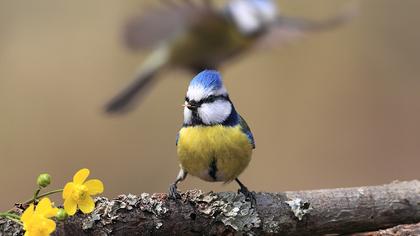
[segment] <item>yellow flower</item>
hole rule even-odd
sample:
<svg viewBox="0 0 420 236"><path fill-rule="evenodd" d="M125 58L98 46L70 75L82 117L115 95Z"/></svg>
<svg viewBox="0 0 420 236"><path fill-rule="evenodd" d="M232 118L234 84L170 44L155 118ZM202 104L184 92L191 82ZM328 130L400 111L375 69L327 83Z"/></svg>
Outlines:
<svg viewBox="0 0 420 236"><path fill-rule="evenodd" d="M57 213L59 209L52 207L51 201L47 198L43 198L38 204L36 209L32 203L24 212L21 217L21 221L23 222L23 226L25 231L25 236L47 236L51 234L55 230L56 226L55 222L48 218L54 217Z"/></svg>
<svg viewBox="0 0 420 236"><path fill-rule="evenodd" d="M95 207L95 203L91 196L102 193L104 189L103 184L100 180L94 179L86 181L87 178L90 172L88 169L81 169L75 174L73 178L73 182L67 183L63 191L64 208L68 215L74 215L78 207L84 214L89 213L93 211Z"/></svg>

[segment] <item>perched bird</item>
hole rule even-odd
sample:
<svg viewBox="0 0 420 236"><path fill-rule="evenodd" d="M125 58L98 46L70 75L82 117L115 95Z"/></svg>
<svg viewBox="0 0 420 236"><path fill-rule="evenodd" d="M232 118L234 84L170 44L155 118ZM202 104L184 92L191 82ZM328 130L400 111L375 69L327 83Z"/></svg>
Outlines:
<svg viewBox="0 0 420 236"><path fill-rule="evenodd" d="M149 11L142 16L132 19L127 25L125 32L125 39L127 46L133 49L152 49L151 53L145 60L138 70L133 81L106 105L106 112L115 113L127 111L140 98L139 94L144 94L144 90L155 82L158 74L166 69L181 68L197 73L205 69L217 69L228 61L247 51L267 39L274 44L278 45L303 35L308 32L330 29L347 21L351 14L347 11L334 17L319 22L279 15L274 0L231 0L222 8L215 7L211 0L201 0L201 2L185 0L163 0L168 6Z"/></svg>
<svg viewBox="0 0 420 236"><path fill-rule="evenodd" d="M243 193L254 205L255 201L254 195L239 181L238 176L243 172L250 162L252 151L255 147L254 139L250 129L245 121L237 112L222 82L221 76L217 71L211 70L205 70L194 77L190 83L185 100L184 107L184 119L183 126L179 132L177 138L177 152L180 163L180 171L174 183L170 186L169 191L170 196L174 198L178 198L177 184L185 179L188 173L203 180L213 182L218 181L227 183L235 180L241 188L237 191Z"/></svg>

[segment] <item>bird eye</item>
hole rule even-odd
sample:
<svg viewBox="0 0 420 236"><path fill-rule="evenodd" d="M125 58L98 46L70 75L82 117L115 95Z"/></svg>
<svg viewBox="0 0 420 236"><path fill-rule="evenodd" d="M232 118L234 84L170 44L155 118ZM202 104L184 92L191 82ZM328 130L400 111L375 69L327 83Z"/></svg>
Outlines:
<svg viewBox="0 0 420 236"><path fill-rule="evenodd" d="M189 98L187 97L185 97L185 101L188 102L189 102Z"/></svg>
<svg viewBox="0 0 420 236"><path fill-rule="evenodd" d="M207 104L208 103L210 103L215 101L216 97L217 96L211 95L206 99Z"/></svg>

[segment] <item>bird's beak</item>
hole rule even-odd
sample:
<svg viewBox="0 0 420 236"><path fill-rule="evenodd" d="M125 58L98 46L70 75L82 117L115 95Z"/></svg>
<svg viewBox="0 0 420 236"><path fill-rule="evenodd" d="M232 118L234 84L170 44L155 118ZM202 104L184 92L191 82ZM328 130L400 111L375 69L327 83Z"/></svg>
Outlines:
<svg viewBox="0 0 420 236"><path fill-rule="evenodd" d="M186 103L187 104L182 104L183 107L187 107L188 109L192 110L196 108L197 107L190 104Z"/></svg>

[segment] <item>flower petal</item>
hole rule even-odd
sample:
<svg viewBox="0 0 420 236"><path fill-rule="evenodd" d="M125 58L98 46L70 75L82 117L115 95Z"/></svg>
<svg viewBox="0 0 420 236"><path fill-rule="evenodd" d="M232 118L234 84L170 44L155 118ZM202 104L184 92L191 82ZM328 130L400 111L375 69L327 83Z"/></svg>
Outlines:
<svg viewBox="0 0 420 236"><path fill-rule="evenodd" d="M51 219L47 219L43 222L43 224L44 222L43 227L45 227L45 232L46 230L48 234L50 234L55 231L56 227L56 223L52 220Z"/></svg>
<svg viewBox="0 0 420 236"><path fill-rule="evenodd" d="M66 184L63 191L62 195L63 199L66 199L71 197L71 194L74 188L74 183L72 182L70 182Z"/></svg>
<svg viewBox="0 0 420 236"><path fill-rule="evenodd" d="M34 214L34 206L35 205L31 204L30 205L23 213L21 217L22 222L26 223L25 222L30 220Z"/></svg>
<svg viewBox="0 0 420 236"><path fill-rule="evenodd" d="M37 206L35 210L35 213L38 214L45 216L45 214L49 212L52 208L50 199L48 198L45 198L41 199Z"/></svg>
<svg viewBox="0 0 420 236"><path fill-rule="evenodd" d="M64 205L64 210L65 210L67 214L71 216L75 214L77 210L77 205L76 201L72 198L67 198L66 200L65 198Z"/></svg>
<svg viewBox="0 0 420 236"><path fill-rule="evenodd" d="M102 193L104 191L104 187L102 181L101 181L97 179L93 179L85 182L84 184L88 189L88 194L90 195L94 195Z"/></svg>
<svg viewBox="0 0 420 236"><path fill-rule="evenodd" d="M55 207L50 207L52 208L48 210L44 215L45 217L50 218L55 217L57 214L59 210L59 209Z"/></svg>
<svg viewBox="0 0 420 236"><path fill-rule="evenodd" d="M73 178L73 182L76 184L83 184L86 179L89 175L90 172L89 169L84 168L84 169L79 170L74 176Z"/></svg>
<svg viewBox="0 0 420 236"><path fill-rule="evenodd" d="M82 201L78 202L78 205L81 211L86 214L92 212L94 210L95 206L95 204L92 198L93 197L88 196Z"/></svg>

